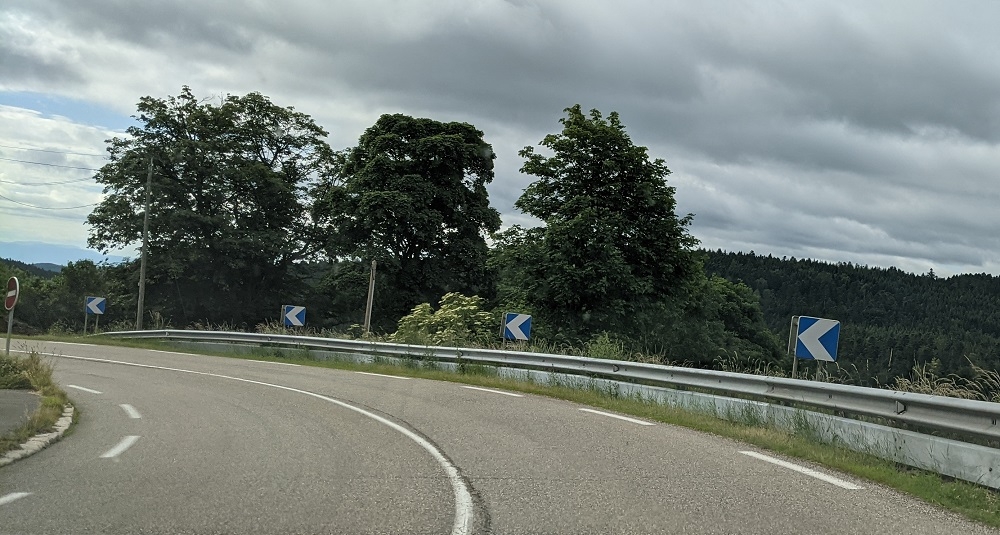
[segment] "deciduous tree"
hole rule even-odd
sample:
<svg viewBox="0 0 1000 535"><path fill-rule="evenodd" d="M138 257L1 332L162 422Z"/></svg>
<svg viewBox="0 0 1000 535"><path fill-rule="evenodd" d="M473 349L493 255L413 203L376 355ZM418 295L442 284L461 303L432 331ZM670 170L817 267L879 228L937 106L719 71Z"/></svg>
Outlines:
<svg viewBox="0 0 1000 535"><path fill-rule="evenodd" d="M185 324L194 320L253 322L276 316L279 304L292 298L297 289L288 276L293 263L314 254L320 244L320 230L311 216L311 187L330 172L333 154L324 140L327 133L306 114L274 104L258 92L214 101L197 99L187 86L179 95L161 99L147 96L140 99L135 117L139 124L128 129L128 135L108 140L109 162L94 177L104 186L105 200L87 217L91 230L88 245L102 251L138 245L141 241L147 164L153 159L152 199L150 217L147 309L159 309L176 323Z"/></svg>

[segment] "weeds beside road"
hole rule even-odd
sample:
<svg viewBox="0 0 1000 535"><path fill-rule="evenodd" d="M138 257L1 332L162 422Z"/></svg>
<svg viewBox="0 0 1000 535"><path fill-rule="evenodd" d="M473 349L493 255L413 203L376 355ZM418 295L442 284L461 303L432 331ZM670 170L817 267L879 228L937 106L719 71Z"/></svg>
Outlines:
<svg viewBox="0 0 1000 535"><path fill-rule="evenodd" d="M6 356L0 355L0 389L17 389L32 390L38 392L42 398L40 407L23 425L11 432L0 437L0 455L15 448L35 435L50 430L61 416L68 401L67 394L53 381L53 368L33 350L24 357Z"/></svg>

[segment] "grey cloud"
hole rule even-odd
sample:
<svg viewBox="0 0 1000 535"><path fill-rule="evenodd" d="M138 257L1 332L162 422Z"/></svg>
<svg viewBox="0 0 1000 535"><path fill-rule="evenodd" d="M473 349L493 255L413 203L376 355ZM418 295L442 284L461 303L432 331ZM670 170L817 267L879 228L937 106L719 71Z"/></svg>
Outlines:
<svg viewBox="0 0 1000 535"><path fill-rule="evenodd" d="M633 139L673 168L680 212L696 212L693 231L706 245L725 244L727 248L788 251L825 257L898 263L916 269L936 264L974 268L1000 265L997 173L1000 168L1000 72L995 69L999 40L993 27L1000 8L990 2L969 2L960 10L946 4L854 1L741 3L669 1L645 2L355 2L256 4L139 3L125 7L108 1L84 2L20 2L19 12L66 27L83 52L94 35L163 67L161 77L136 81L101 65L51 65L51 75L78 74L61 82L14 69L10 80L52 91L90 90L93 100L121 98L95 89L128 85L127 102L186 84L236 94L257 90L315 116L336 143L351 144L382 113L398 112L473 123L484 132L498 154L496 180L489 189L506 222L530 221L511 206L532 178L520 175L517 150L558 129L562 109L573 104L619 111ZM45 62L22 50L24 69L47 69ZM108 76L111 86L95 83Z"/></svg>

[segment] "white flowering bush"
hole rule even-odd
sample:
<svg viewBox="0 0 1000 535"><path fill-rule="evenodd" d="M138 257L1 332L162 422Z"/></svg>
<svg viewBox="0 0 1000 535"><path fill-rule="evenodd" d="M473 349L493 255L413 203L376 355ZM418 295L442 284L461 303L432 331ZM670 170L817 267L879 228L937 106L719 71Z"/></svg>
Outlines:
<svg viewBox="0 0 1000 535"><path fill-rule="evenodd" d="M434 311L429 303L423 303L413 308L410 314L400 319L397 330L391 337L392 341L411 344L428 345L458 346L487 341L499 332L499 320L494 313L483 310L483 299L477 296L465 296L458 293L448 293L441 298L438 309Z"/></svg>

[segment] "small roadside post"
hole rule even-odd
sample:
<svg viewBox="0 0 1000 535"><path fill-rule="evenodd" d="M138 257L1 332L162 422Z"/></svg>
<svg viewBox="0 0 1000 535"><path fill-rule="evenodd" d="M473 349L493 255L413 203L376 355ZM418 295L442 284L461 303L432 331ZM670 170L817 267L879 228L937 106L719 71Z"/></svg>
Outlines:
<svg viewBox="0 0 1000 535"><path fill-rule="evenodd" d="M95 322L94 331L96 335L99 325L99 317L105 313L106 307L106 298L102 297L85 296L85 315L84 334L86 334L89 315L95 315Z"/></svg>
<svg viewBox="0 0 1000 535"><path fill-rule="evenodd" d="M528 341L530 338L531 324L531 316L527 314L511 313L505 313L501 329L501 333L505 344L507 340L522 341Z"/></svg>
<svg viewBox="0 0 1000 535"><path fill-rule="evenodd" d="M282 319L284 327L304 327L306 319L306 309L304 306L288 305L282 305Z"/></svg>
<svg viewBox="0 0 1000 535"><path fill-rule="evenodd" d="M15 277L10 277L7 283L7 288L5 302L5 308L8 312L7 336L5 354L9 356L10 343L12 332L14 309L18 299L19 293L19 280Z"/></svg>
<svg viewBox="0 0 1000 535"><path fill-rule="evenodd" d="M836 361L839 341L840 322L836 320L806 316L793 316L790 327L789 344L789 352L793 357L792 378L797 378L797 359L814 360L820 363Z"/></svg>

